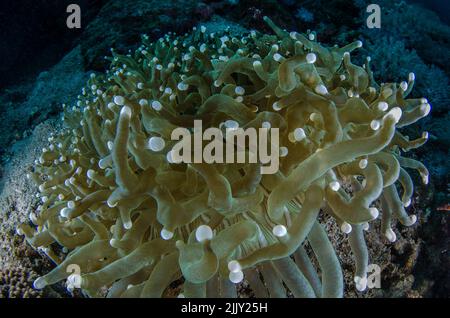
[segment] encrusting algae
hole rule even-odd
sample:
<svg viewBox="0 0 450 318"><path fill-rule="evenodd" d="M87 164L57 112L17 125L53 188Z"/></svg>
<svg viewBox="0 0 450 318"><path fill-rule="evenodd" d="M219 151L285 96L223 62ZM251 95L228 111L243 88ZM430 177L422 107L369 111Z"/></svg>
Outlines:
<svg viewBox="0 0 450 318"><path fill-rule="evenodd" d="M18 230L34 248L42 249L57 265L52 271L36 280L34 285L37 290L66 279L68 288L81 288L86 295L96 298L106 286L110 297L159 297L167 295L167 288L175 280L184 279L181 297L237 297L236 285L245 278L258 297L286 297L285 284L295 297L341 297L343 293L343 273L334 249L318 219L321 212L332 216L349 238L355 261L355 282L357 290L367 289L368 254L363 232L380 214L374 203L381 200L381 233L391 242L397 240L390 223L397 218L405 227L414 224L417 218L404 210L411 202L413 183L408 171L417 169L424 183L428 183L428 170L419 162L402 155L424 144L429 136L426 132L419 138L411 140L396 129L412 124L430 112L430 106L425 98L407 100L415 81L413 72L407 82L378 84L373 77L369 57L362 67L352 63L350 53L363 45L360 40L342 47L325 47L317 42L315 33L302 34L283 30L265 17L275 36L253 31L239 39L228 32L210 34L204 26L184 36L169 34L151 44L145 35L142 46L132 55L120 55L113 51L110 70L104 75L92 75L76 106L65 108L66 130L53 136L29 175L39 186L41 202L37 212L29 214L32 225L22 224ZM274 174L261 174L261 163L181 163L174 160L172 133L178 127L193 129L194 120L201 120L204 127L279 128L280 170ZM320 267L320 276L303 246L308 240ZM56 246L66 252L61 260ZM74 265L80 271L72 275Z"/></svg>

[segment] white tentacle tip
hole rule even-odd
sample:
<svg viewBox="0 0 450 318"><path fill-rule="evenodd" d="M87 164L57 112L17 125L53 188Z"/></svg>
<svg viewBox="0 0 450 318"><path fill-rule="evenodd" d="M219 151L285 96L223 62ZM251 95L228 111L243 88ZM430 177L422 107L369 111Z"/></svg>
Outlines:
<svg viewBox="0 0 450 318"><path fill-rule="evenodd" d="M242 271L238 271L236 272L230 272L229 274L229 278L231 282L237 284L243 281L244 275Z"/></svg>
<svg viewBox="0 0 450 318"><path fill-rule="evenodd" d="M66 218L68 217L71 211L71 209L66 207L67 208L63 208L60 212L60 216Z"/></svg>
<svg viewBox="0 0 450 318"><path fill-rule="evenodd" d="M303 140L306 136L304 129L300 128L296 128L293 133L294 139L294 140L298 142L299 141Z"/></svg>
<svg viewBox="0 0 450 318"><path fill-rule="evenodd" d="M276 52L273 56L273 59L277 62L281 62L283 58L283 56L281 54L277 53Z"/></svg>
<svg viewBox="0 0 450 318"><path fill-rule="evenodd" d="M95 177L96 173L94 170L90 169L87 171L87 176L89 179L93 179Z"/></svg>
<svg viewBox="0 0 450 318"><path fill-rule="evenodd" d="M403 203L404 207L409 207L411 204L411 199L410 198L405 202Z"/></svg>
<svg viewBox="0 0 450 318"><path fill-rule="evenodd" d="M413 214L414 215L410 215L407 221L406 223L405 221L405 226L410 226L414 225L417 221L417 216Z"/></svg>
<svg viewBox="0 0 450 318"><path fill-rule="evenodd" d="M123 223L123 227L128 230L132 228L132 222L130 221L125 222Z"/></svg>
<svg viewBox="0 0 450 318"><path fill-rule="evenodd" d="M174 233L168 230L163 228L160 233L162 239L167 240L169 240L173 238L174 234Z"/></svg>
<svg viewBox="0 0 450 318"><path fill-rule="evenodd" d="M325 85L321 84L320 84L315 87L315 92L320 95L327 95L328 93L328 91Z"/></svg>
<svg viewBox="0 0 450 318"><path fill-rule="evenodd" d="M241 266L237 260L233 260L228 263L228 268L230 272L237 272L242 271L242 270Z"/></svg>
<svg viewBox="0 0 450 318"><path fill-rule="evenodd" d="M224 126L228 129L233 130L237 130L239 127L239 123L237 121L233 120L227 120L224 122Z"/></svg>
<svg viewBox="0 0 450 318"><path fill-rule="evenodd" d="M262 66L262 63L261 62L257 60L258 61L254 61L253 63L253 67L256 68Z"/></svg>
<svg viewBox="0 0 450 318"><path fill-rule="evenodd" d="M371 207L370 209L369 207L369 212L372 218L374 219L378 218L379 214L379 210L375 207Z"/></svg>
<svg viewBox="0 0 450 318"><path fill-rule="evenodd" d="M387 103L383 101L379 102L377 106L378 110L383 111L387 111L389 107L388 103Z"/></svg>
<svg viewBox="0 0 450 318"><path fill-rule="evenodd" d="M148 100L144 99L140 99L139 101L139 105L143 107L148 105Z"/></svg>
<svg viewBox="0 0 450 318"><path fill-rule="evenodd" d="M115 104L120 106L124 105L125 101L124 97L122 96L115 96L113 99L113 100Z"/></svg>
<svg viewBox="0 0 450 318"><path fill-rule="evenodd" d="M287 235L287 228L283 225L277 225L273 227L272 232L276 237L283 237Z"/></svg>
<svg viewBox="0 0 450 318"><path fill-rule="evenodd" d="M368 222L366 222L362 224L362 228L364 231L368 231L370 227L370 226Z"/></svg>
<svg viewBox="0 0 450 318"><path fill-rule="evenodd" d="M170 150L172 151L168 151L166 155L166 159L169 163L174 164L182 162L182 159L178 157L174 150Z"/></svg>
<svg viewBox="0 0 450 318"><path fill-rule="evenodd" d="M288 155L289 151L287 147L280 147L279 150L279 156L284 158L285 157Z"/></svg>
<svg viewBox="0 0 450 318"><path fill-rule="evenodd" d="M108 207L113 208L117 206L118 204L117 200L116 202L115 202L108 199L107 202Z"/></svg>
<svg viewBox="0 0 450 318"><path fill-rule="evenodd" d="M160 111L162 109L162 105L159 101L153 100L155 101L152 101L151 105L154 110L156 111Z"/></svg>
<svg viewBox="0 0 450 318"><path fill-rule="evenodd" d="M408 89L408 83L404 81L400 83L400 87L403 91L407 91Z"/></svg>
<svg viewBox="0 0 450 318"><path fill-rule="evenodd" d="M366 159L361 159L358 164L358 165L361 169L365 169L366 168L368 164L368 160Z"/></svg>
<svg viewBox="0 0 450 318"><path fill-rule="evenodd" d="M422 104L420 107L420 110L423 116L427 116L430 113L431 109L431 105L427 103L426 104Z"/></svg>
<svg viewBox="0 0 450 318"><path fill-rule="evenodd" d="M197 229L195 233L196 238L198 242L202 242L211 240L213 237L213 232L211 228L207 225L200 225Z"/></svg>
<svg viewBox="0 0 450 318"><path fill-rule="evenodd" d="M365 291L367 287L367 283L368 283L367 277L363 277L355 276L354 280L356 289L361 292Z"/></svg>
<svg viewBox="0 0 450 318"><path fill-rule="evenodd" d="M283 108L281 108L278 102L274 102L272 106L272 107L275 111L279 111Z"/></svg>
<svg viewBox="0 0 450 318"><path fill-rule="evenodd" d="M120 114L122 117L126 117L130 118L132 113L131 108L127 106L123 106L121 110Z"/></svg>
<svg viewBox="0 0 450 318"><path fill-rule="evenodd" d="M287 235L287 229L284 225L280 224L276 225L275 225L272 230L273 235L275 235L277 237L282 237Z"/></svg>
<svg viewBox="0 0 450 318"><path fill-rule="evenodd" d="M36 279L33 283L33 288L36 289L40 290L41 289L45 288L47 285L47 283L44 277L40 277Z"/></svg>
<svg viewBox="0 0 450 318"><path fill-rule="evenodd" d="M177 89L180 91L186 91L189 87L189 85L185 83L181 82L179 84L178 82Z"/></svg>
<svg viewBox="0 0 450 318"><path fill-rule="evenodd" d="M117 244L118 240L113 238L109 241L110 246L115 247Z"/></svg>
<svg viewBox="0 0 450 318"><path fill-rule="evenodd" d="M265 122L262 122L261 127L265 129L270 129L271 127L271 123L267 121L263 121Z"/></svg>
<svg viewBox="0 0 450 318"><path fill-rule="evenodd" d="M342 223L340 228L343 233L347 234L351 233L352 229L352 226L348 223L346 222L344 222Z"/></svg>
<svg viewBox="0 0 450 318"><path fill-rule="evenodd" d="M243 87L239 86L238 85L235 89L235 93L238 95L244 95L245 93L245 89Z"/></svg>
<svg viewBox="0 0 450 318"><path fill-rule="evenodd" d="M397 123L399 122L402 115L402 110L398 107L394 107L389 111L387 115L392 116L395 120L396 124Z"/></svg>
<svg viewBox="0 0 450 318"><path fill-rule="evenodd" d="M307 63L312 64L316 62L317 58L316 54L312 53L308 53L306 56L306 59Z"/></svg>
<svg viewBox="0 0 450 318"><path fill-rule="evenodd" d="M331 190L336 192L340 189L341 185L340 184L338 181L333 181L329 183L329 186Z"/></svg>
<svg viewBox="0 0 450 318"><path fill-rule="evenodd" d="M372 120L370 124L371 129L375 131L379 129L380 127L380 122L377 120Z"/></svg>
<svg viewBox="0 0 450 318"><path fill-rule="evenodd" d="M392 243L396 241L397 238L395 233L392 229L388 229L385 233L385 235L388 240L388 241Z"/></svg>
<svg viewBox="0 0 450 318"><path fill-rule="evenodd" d="M151 137L148 142L148 145L149 149L155 152L159 152L163 150L165 146L165 142L163 138L159 137Z"/></svg>

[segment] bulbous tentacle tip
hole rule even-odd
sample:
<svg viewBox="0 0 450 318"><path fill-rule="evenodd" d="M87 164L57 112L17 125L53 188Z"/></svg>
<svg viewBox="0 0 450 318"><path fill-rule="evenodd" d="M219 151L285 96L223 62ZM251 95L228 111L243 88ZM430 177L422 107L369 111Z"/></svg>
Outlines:
<svg viewBox="0 0 450 318"><path fill-rule="evenodd" d="M230 272L229 275L229 279L232 283L237 284L243 281L244 277L244 275L242 271L238 271L234 272Z"/></svg>
<svg viewBox="0 0 450 318"><path fill-rule="evenodd" d="M410 198L408 199L403 203L404 207L409 207L410 206L412 201L411 200Z"/></svg>
<svg viewBox="0 0 450 318"><path fill-rule="evenodd" d="M409 216L407 221L405 222L405 226L410 226L414 225L417 221L417 216L413 214L414 215L411 215Z"/></svg>
<svg viewBox="0 0 450 318"><path fill-rule="evenodd" d="M368 160L366 159L361 159L358 164L359 168L364 169L366 168L368 164Z"/></svg>
<svg viewBox="0 0 450 318"><path fill-rule="evenodd" d="M431 105L427 103L426 104L422 104L420 107L420 109L422 116L427 116L431 111Z"/></svg>
<svg viewBox="0 0 450 318"><path fill-rule="evenodd" d="M373 219L377 219L379 215L379 210L375 207L371 207L370 209L369 207L369 212L372 218Z"/></svg>
<svg viewBox="0 0 450 318"><path fill-rule="evenodd" d="M362 225L362 227L364 231L368 231L370 228L370 226L368 222L364 222Z"/></svg>
<svg viewBox="0 0 450 318"><path fill-rule="evenodd" d="M283 225L277 225L273 227L272 232L276 237L283 237L287 235L287 228Z"/></svg>
<svg viewBox="0 0 450 318"><path fill-rule="evenodd" d="M164 228L163 228L160 233L162 239L165 240L169 240L173 238L174 234L174 233ZM178 240L177 243L178 245Z"/></svg>
<svg viewBox="0 0 450 318"><path fill-rule="evenodd" d="M133 223L130 221L126 221L128 222L124 222L123 225L124 229L128 230L132 228L133 227Z"/></svg>
<svg viewBox="0 0 450 318"><path fill-rule="evenodd" d="M330 182L329 185L330 189L335 192L339 191L339 190L341 186L339 182L335 180L335 181Z"/></svg>
<svg viewBox="0 0 450 318"><path fill-rule="evenodd" d="M367 277L363 277L355 276L354 279L356 289L360 292L362 292L366 290L367 288L367 284L368 282Z"/></svg>
<svg viewBox="0 0 450 318"><path fill-rule="evenodd" d="M401 108L397 107L393 107L385 116L385 117L389 116L393 118L397 124L400 120L402 116L402 112Z"/></svg>
<svg viewBox="0 0 450 318"><path fill-rule="evenodd" d="M317 58L316 54L312 53L308 53L306 56L306 60L308 64L312 64L316 62Z"/></svg>
<svg viewBox="0 0 450 318"><path fill-rule="evenodd" d="M38 277L33 283L33 288L36 289L40 290L46 287L48 284L44 277Z"/></svg>
<svg viewBox="0 0 450 318"><path fill-rule="evenodd" d="M131 108L128 106L123 106L120 113L121 117L125 117L130 118L132 113Z"/></svg>
<svg viewBox="0 0 450 318"><path fill-rule="evenodd" d="M242 270L240 263L236 260L233 260L228 263L228 268L230 272L238 272Z"/></svg>
<svg viewBox="0 0 450 318"><path fill-rule="evenodd" d="M345 222L343 222L340 228L343 233L348 234L352 232L352 227L349 223Z"/></svg>
<svg viewBox="0 0 450 318"><path fill-rule="evenodd" d="M198 227L195 233L196 238L198 242L203 242L211 240L213 237L213 230L207 225L202 225Z"/></svg>
<svg viewBox="0 0 450 318"><path fill-rule="evenodd" d="M385 237L389 240L388 241L392 243L396 241L397 237L395 233L392 229L388 229L385 233Z"/></svg>

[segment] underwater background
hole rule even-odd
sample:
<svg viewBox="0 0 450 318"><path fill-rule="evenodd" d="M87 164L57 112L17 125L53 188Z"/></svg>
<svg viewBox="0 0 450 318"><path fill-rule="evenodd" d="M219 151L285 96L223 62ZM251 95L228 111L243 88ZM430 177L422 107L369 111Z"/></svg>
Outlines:
<svg viewBox="0 0 450 318"><path fill-rule="evenodd" d="M59 285L39 292L31 288L34 278L48 272L53 265L44 257L23 243L23 238L15 235L15 228L36 205L35 191L25 178L25 167L31 165L45 144L50 132L59 130L62 104L74 101L92 71L104 72L108 64L103 57L109 54L111 46L124 53L137 48L142 34L147 34L151 40L156 40L168 32L185 33L201 23L208 23L210 29L235 28L237 33L255 29L267 33L272 32L263 21L263 16L269 16L277 24L285 29L301 31L314 30L320 42L329 45L341 45L359 39L365 44L358 54L359 62L371 55L375 77L387 81L403 81L412 70L417 77L413 96L425 96L432 106L431 115L417 123L412 129L429 132L429 139L426 145L412 152L413 157L423 162L430 170L430 183L426 186L417 181L412 207L420 217L419 225L412 229L401 229L403 239L389 246L382 245L375 236L367 238L374 261L382 266L383 288L364 293L358 293L351 289L346 290L346 297L449 297L450 293L449 160L450 133L449 128L450 85L450 1L342 0L282 0L262 1L240 0L215 1L89 0L58 0L36 1L18 0L1 5L0 12L0 265L0 297L72 297ZM80 4L83 23L81 29L68 29L66 25L66 7L72 3ZM371 2L381 6L381 28L369 29L366 24L366 8ZM351 261L341 255L343 270L351 268ZM243 289L242 296L253 296ZM339 243L341 234L337 233L335 240Z"/></svg>

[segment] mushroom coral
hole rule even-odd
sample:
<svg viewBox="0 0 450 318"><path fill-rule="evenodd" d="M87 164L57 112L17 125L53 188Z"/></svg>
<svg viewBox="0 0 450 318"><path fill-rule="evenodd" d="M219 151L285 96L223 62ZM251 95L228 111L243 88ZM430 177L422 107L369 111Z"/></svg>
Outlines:
<svg viewBox="0 0 450 318"><path fill-rule="evenodd" d="M226 29L221 33L211 33L203 26L186 35L168 34L154 43L143 35L143 45L132 54L122 55L112 50L111 67L104 75L92 75L74 107L64 107L65 130L49 138L50 145L42 153L29 175L39 186L41 203L36 212L30 214L31 223L22 225L17 229L33 247L43 250L57 265L52 271L36 280L34 286L39 289L66 279L68 288L80 287L87 296L98 298L107 287L107 297L167 297L169 284L177 280L182 282L182 297L237 297L236 284L245 279L258 297L287 297L286 287L297 297L343 297L343 276L341 266L327 234L318 219L320 213L330 215L348 236L355 262L355 285L360 292L367 287L368 253L363 232L380 214L375 205L381 204L381 232L391 243L397 239L391 225L395 219L410 227L418 218L405 212L413 194L413 182L407 170L417 170L424 183L428 183L428 170L419 162L403 154L423 145L429 136L425 131L420 138L411 140L398 130L429 114L431 108L426 99L407 98L414 86L414 73L406 82L377 84L373 76L368 57L362 67L352 63L350 53L363 45L359 40L342 47L326 47L317 42L315 33L285 32L265 16L274 36L253 31L241 37L234 36ZM279 129L280 169L274 174L261 174L262 163L181 163L174 160L172 132L181 126L192 132L195 120L201 120L204 128L231 126L247 128L271 127ZM316 261L304 250L306 241L311 246ZM74 264L80 269L78 274L71 273Z"/></svg>

